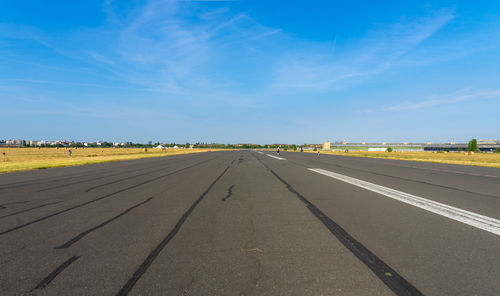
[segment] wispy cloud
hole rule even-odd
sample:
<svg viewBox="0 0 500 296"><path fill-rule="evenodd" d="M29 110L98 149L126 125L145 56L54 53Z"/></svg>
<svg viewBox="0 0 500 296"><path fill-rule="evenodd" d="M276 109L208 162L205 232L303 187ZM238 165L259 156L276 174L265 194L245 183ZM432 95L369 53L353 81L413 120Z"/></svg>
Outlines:
<svg viewBox="0 0 500 296"><path fill-rule="evenodd" d="M330 91L343 87L353 80L362 80L381 73L391 68L406 54L417 47L454 18L454 11L450 9L442 9L427 16L414 19L403 19L395 24L379 25L377 29L368 32L367 37L360 40L359 44L349 51L343 51L336 46L334 55L331 49L321 45L305 45L306 51L289 54L278 63L275 70L275 88L282 89L320 91Z"/></svg>
<svg viewBox="0 0 500 296"><path fill-rule="evenodd" d="M27 79L7 78L0 78L0 81L13 82L27 83L44 84L51 84L68 85L81 86L100 87L104 87L103 85L87 83L80 83L61 81L55 81L43 80Z"/></svg>
<svg viewBox="0 0 500 296"><path fill-rule="evenodd" d="M226 56L234 55L234 47L242 48L242 54L250 49L249 45L279 33L278 29L269 28L257 22L245 13L232 13L227 7L210 10L205 9L199 10L186 7L195 4L187 2L171 1L150 1L148 4L136 9L122 24L118 29L119 39L111 42L107 49L107 53L114 58L108 58L104 52L92 52L92 59L108 65L101 65L131 83L150 89L158 89L169 90L173 93L194 93L198 91L213 91L222 86L230 85L234 78L222 71L217 71L214 76L214 69L227 69L228 63ZM245 59L234 59L235 67ZM107 10L110 15L116 15L108 5ZM116 61L117 56L120 60Z"/></svg>
<svg viewBox="0 0 500 296"><path fill-rule="evenodd" d="M473 90L471 89L463 89L452 93L441 95L432 95L422 100L410 101L404 101L401 103L383 107L379 109L368 109L358 110L357 112L363 113L382 112L388 112L407 111L446 105L450 105L468 101L476 100L495 99L500 99L500 89Z"/></svg>

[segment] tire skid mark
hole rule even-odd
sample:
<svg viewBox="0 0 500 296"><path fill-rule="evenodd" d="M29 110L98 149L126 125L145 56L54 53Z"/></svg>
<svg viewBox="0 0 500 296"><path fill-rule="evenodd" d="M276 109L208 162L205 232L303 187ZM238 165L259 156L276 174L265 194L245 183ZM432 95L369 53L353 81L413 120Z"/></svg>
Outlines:
<svg viewBox="0 0 500 296"><path fill-rule="evenodd" d="M227 190L227 195L224 197L220 199L223 201L224 201L231 197L233 192L232 191L235 186L236 185L231 185Z"/></svg>
<svg viewBox="0 0 500 296"><path fill-rule="evenodd" d="M2 186L0 186L0 190L16 188L30 186L43 184L52 183L64 180L77 178L87 176L89 172L84 172L86 173L77 173L65 176L66 177L47 177L41 178L34 180L31 181L33 182L15 182L6 184ZM104 173L107 171L119 169L120 167L118 168L107 168L99 169L97 173Z"/></svg>
<svg viewBox="0 0 500 296"><path fill-rule="evenodd" d="M33 200L27 200L25 201L9 202L1 204L0 207L1 208L6 208L5 205L9 205L20 204L33 202Z"/></svg>
<svg viewBox="0 0 500 296"><path fill-rule="evenodd" d="M64 180L82 177L86 176L90 173L86 172L80 173L79 172L63 177L47 177L35 179L30 182L22 181L18 182L14 182L6 184L0 186L0 190L15 188L23 187L42 184L52 183ZM117 169L120 169L132 167L134 168L125 172L132 172L137 165L138 164L129 164L127 165L120 166L109 168L110 167L96 169L97 172L93 173L105 173L108 171L113 171ZM195 153L191 154L179 155L181 156L197 156L200 154ZM131 160L137 160L136 158Z"/></svg>
<svg viewBox="0 0 500 296"><path fill-rule="evenodd" d="M78 259L81 257L77 256L73 256L66 261L60 265L46 277L31 291L33 291L37 289L42 289L46 287L62 272L69 266Z"/></svg>
<svg viewBox="0 0 500 296"><path fill-rule="evenodd" d="M60 188L67 187L73 185L92 181L100 179L112 177L136 171L141 171L146 170L151 168L150 167L137 170L129 170L127 171L114 174L110 174L108 175L95 177L88 179L77 181L70 183L66 183L64 184L38 190L35 192L41 192Z"/></svg>
<svg viewBox="0 0 500 296"><path fill-rule="evenodd" d="M497 196L483 193L475 192L450 186L442 185L420 180L415 180L402 177L385 174L369 170L365 170L357 168L354 168L337 164L334 164L326 162L320 162L320 163L331 166L339 167L341 168L368 173L381 176L412 182L417 183L433 186L439 187L451 190L472 194L483 196L485 197L498 199L500 196ZM293 160L289 160L292 162L299 165L304 167L308 167L301 163Z"/></svg>
<svg viewBox="0 0 500 296"><path fill-rule="evenodd" d="M305 204L307 208L342 244L366 266L390 289L397 295L423 295L420 291L374 254L361 243L353 237L344 229L330 218L306 198L298 192L288 183L283 179L273 170L258 158L255 156L259 162L281 182L292 193L297 196L298 199Z"/></svg>
<svg viewBox="0 0 500 296"><path fill-rule="evenodd" d="M183 168L170 173L165 174L148 180L131 186L127 187L115 192L107 194L98 198L93 199L89 201L81 203L71 207L54 213L31 221L17 226L13 228L0 232L0 236L16 230L26 227L30 225L50 218L70 211L74 209L79 208L92 203L111 197L119 193L138 187L157 180L180 172L193 167L209 161L214 159L212 157L211 159L205 160Z"/></svg>
<svg viewBox="0 0 500 296"><path fill-rule="evenodd" d="M7 215L1 216L0 215L0 219L6 218L12 216L26 212L36 209L51 205L57 204L62 202L64 201L58 201L56 202L48 203L40 205L30 208L18 211Z"/></svg>
<svg viewBox="0 0 500 296"><path fill-rule="evenodd" d="M165 169L170 168L168 167L163 166L159 169L154 170L139 174L127 177L117 180L102 184L91 187L86 189L85 192L89 192L95 189L117 183L122 181L127 180L138 177L150 174L161 171Z"/></svg>
<svg viewBox="0 0 500 296"><path fill-rule="evenodd" d="M78 181L42 189L35 192L40 192L66 187L73 185L92 181L100 179L112 177L140 171L148 170L153 168L162 167L159 169L155 170L129 177L124 178L119 180L115 182L110 182L110 184L112 184L118 182L122 180L126 180L135 177L145 175L159 171L160 171L169 167L164 165L166 164L162 162L162 163L154 166L150 166L145 168L139 169L132 169L113 174L106 175ZM87 192L94 189L92 186L91 188L85 191L86 192ZM97 185L99 186L95 186L96 188L101 186Z"/></svg>
<svg viewBox="0 0 500 296"><path fill-rule="evenodd" d="M183 224L201 201L209 192L214 186L223 176L227 172L231 165L230 163L224 170L209 186L194 202L178 221L174 227L170 232L156 247L148 256L138 268L127 282L122 288L116 295L121 296L127 295L132 290L134 286L151 265L160 253L175 236L181 228Z"/></svg>
<svg viewBox="0 0 500 296"><path fill-rule="evenodd" d="M153 199L153 197L150 197L145 200L127 209L121 213L95 226L79 234L70 240L60 246L54 248L57 249L63 249L68 248L91 232L103 227L128 213L134 209L142 205L147 203Z"/></svg>

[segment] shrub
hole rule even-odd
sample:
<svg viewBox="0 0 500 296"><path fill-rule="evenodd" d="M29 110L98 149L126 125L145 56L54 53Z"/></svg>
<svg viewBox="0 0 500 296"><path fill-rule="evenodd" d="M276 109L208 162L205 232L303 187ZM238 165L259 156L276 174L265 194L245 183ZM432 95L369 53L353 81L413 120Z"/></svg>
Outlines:
<svg viewBox="0 0 500 296"><path fill-rule="evenodd" d="M475 139L472 139L470 142L469 140L468 151L478 151L478 149L477 140Z"/></svg>
<svg viewBox="0 0 500 296"><path fill-rule="evenodd" d="M392 152L393 151L392 147L388 147L387 150L387 152Z"/></svg>

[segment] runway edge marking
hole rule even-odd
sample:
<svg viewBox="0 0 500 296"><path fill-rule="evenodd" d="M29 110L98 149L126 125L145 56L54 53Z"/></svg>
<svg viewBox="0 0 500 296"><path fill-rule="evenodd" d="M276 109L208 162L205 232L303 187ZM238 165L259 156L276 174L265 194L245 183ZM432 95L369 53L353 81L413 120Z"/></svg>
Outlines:
<svg viewBox="0 0 500 296"><path fill-rule="evenodd" d="M308 170L351 184L386 196L391 198L414 206L471 226L484 230L497 235L500 235L500 220L478 214L458 208L430 200L417 196L379 185L318 168L308 168Z"/></svg>

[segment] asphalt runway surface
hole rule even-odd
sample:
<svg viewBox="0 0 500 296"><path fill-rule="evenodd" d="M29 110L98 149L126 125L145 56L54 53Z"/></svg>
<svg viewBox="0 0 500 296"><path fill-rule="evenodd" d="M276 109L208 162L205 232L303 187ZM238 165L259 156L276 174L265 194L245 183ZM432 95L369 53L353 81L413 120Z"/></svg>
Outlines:
<svg viewBox="0 0 500 296"><path fill-rule="evenodd" d="M500 295L500 169L287 152L228 151L192 154L13 173L0 175L0 295L496 295Z"/></svg>

